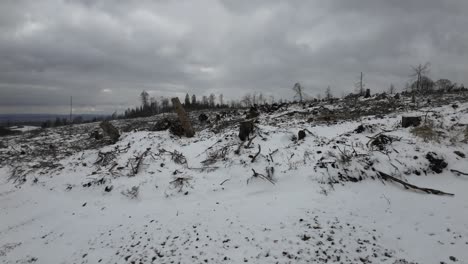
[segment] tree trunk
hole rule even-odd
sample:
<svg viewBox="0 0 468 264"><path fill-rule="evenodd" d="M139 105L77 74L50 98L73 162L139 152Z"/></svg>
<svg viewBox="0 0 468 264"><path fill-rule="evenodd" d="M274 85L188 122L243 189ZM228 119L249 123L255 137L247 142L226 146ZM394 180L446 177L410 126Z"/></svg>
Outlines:
<svg viewBox="0 0 468 264"><path fill-rule="evenodd" d="M175 97L171 99L171 100L176 112L178 115L181 124L187 137L193 137L195 134L191 123L188 116L180 102L179 98Z"/></svg>
<svg viewBox="0 0 468 264"><path fill-rule="evenodd" d="M243 141L245 141L253 131L253 121L251 120L247 120L240 123L239 132L239 138Z"/></svg>

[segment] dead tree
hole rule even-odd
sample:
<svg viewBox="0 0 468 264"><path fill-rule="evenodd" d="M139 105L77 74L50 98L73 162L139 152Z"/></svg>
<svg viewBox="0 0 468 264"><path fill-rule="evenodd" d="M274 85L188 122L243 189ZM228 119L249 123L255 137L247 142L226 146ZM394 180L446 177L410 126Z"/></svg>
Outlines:
<svg viewBox="0 0 468 264"><path fill-rule="evenodd" d="M423 65L419 64L418 66L411 66L413 73L409 76L416 79L416 91L418 91L418 93L421 89L421 85L423 76L427 74L429 71L430 64L428 63L427 63ZM412 103L415 103L416 99L415 98L415 88L413 84L412 87Z"/></svg>
<svg viewBox="0 0 468 264"><path fill-rule="evenodd" d="M193 137L195 134L194 130L188 116L183 107L178 97L175 97L171 99L173 105L178 115L181 124L187 137Z"/></svg>
<svg viewBox="0 0 468 264"><path fill-rule="evenodd" d="M299 84L301 83L295 83L294 88L293 86L293 91L295 92L297 97L298 97L300 102L304 101L303 100L303 89L301 85Z"/></svg>
<svg viewBox="0 0 468 264"><path fill-rule="evenodd" d="M363 76L364 78L363 72L361 72L359 80L356 84L355 82L355 86L357 90L357 94L360 96L363 96L364 94L364 89L365 85L363 81Z"/></svg>

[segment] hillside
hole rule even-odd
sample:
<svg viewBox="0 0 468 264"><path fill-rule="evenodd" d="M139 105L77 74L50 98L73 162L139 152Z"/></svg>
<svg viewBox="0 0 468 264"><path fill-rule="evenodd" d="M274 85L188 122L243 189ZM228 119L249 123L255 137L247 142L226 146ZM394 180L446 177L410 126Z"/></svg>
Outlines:
<svg viewBox="0 0 468 264"><path fill-rule="evenodd" d="M194 138L177 137L168 130L155 131L155 124L166 118L174 119L172 114L139 119L112 121L122 134L114 145L107 140L90 137L91 132L100 128L98 123L31 131L23 134L1 138L0 149L0 263L392 263L468 263L468 161L468 101L466 95L448 95L421 99L418 105L410 104L409 98L377 97L369 99L345 100L259 107L254 132L245 143L238 138L239 121L245 119L244 110L204 111L209 121L198 121L199 111L190 114L197 132ZM401 127L402 116L420 116L421 124L417 127ZM298 131L306 136L298 140Z"/></svg>

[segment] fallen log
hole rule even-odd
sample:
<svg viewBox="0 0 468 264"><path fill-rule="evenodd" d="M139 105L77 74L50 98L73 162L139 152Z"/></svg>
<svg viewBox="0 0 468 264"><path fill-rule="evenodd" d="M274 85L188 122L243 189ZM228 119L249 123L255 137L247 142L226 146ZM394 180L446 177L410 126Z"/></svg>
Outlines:
<svg viewBox="0 0 468 264"><path fill-rule="evenodd" d="M404 186L405 189L410 189L419 190L425 192L429 194L440 195L444 195L453 196L455 195L451 193L447 193L439 190L428 188L419 187L415 185L408 183L389 175L380 171L377 171L378 175L382 179L387 181L391 181L399 183Z"/></svg>

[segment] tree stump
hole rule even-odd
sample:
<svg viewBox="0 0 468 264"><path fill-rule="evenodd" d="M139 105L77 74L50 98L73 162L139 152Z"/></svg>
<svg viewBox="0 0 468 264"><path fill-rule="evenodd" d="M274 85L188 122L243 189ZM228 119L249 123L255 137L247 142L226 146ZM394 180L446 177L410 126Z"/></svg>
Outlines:
<svg viewBox="0 0 468 264"><path fill-rule="evenodd" d="M298 133L298 140L301 140L305 138L306 137L306 133L305 130L300 130Z"/></svg>
<svg viewBox="0 0 468 264"><path fill-rule="evenodd" d="M365 98L370 98L370 96L371 98L370 89L366 89Z"/></svg>
<svg viewBox="0 0 468 264"><path fill-rule="evenodd" d="M113 143L117 142L120 137L120 134L117 128L114 126L108 121L102 121L100 124L101 129L103 130L104 134L110 137Z"/></svg>
<svg viewBox="0 0 468 264"><path fill-rule="evenodd" d="M248 120L240 123L239 132L239 138L243 141L245 141L248 137L253 131L253 122L252 120Z"/></svg>
<svg viewBox="0 0 468 264"><path fill-rule="evenodd" d="M193 137L195 134L191 123L188 116L183 107L178 97L175 97L171 99L173 105L179 118L181 124L187 137Z"/></svg>
<svg viewBox="0 0 468 264"><path fill-rule="evenodd" d="M421 122L421 117L417 116L418 117L408 116L409 117L402 116L402 127L405 128L412 126L419 126Z"/></svg>

